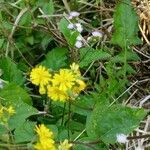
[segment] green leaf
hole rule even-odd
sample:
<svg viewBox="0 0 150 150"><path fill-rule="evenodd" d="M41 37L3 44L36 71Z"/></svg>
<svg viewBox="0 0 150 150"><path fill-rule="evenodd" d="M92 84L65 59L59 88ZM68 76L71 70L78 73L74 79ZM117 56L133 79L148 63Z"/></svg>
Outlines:
<svg viewBox="0 0 150 150"><path fill-rule="evenodd" d="M138 17L132 5L130 0L121 0L117 5L115 10L114 17L114 27L115 31L112 37L112 43L115 44L119 45L121 47L126 47L132 45L140 44L141 42L141 41L138 37Z"/></svg>
<svg viewBox="0 0 150 150"><path fill-rule="evenodd" d="M80 66L81 68L84 67L88 66L89 64L97 60L104 60L108 59L111 55L101 50L96 50L92 48L84 48L80 49Z"/></svg>
<svg viewBox="0 0 150 150"><path fill-rule="evenodd" d="M91 143L91 142L96 140L89 137L84 137L82 138L78 140L77 139L77 143L79 142L81 144L75 144L74 143L73 150L92 150L92 148L95 150L108 150L108 149L104 143L100 143L90 144L87 143Z"/></svg>
<svg viewBox="0 0 150 150"><path fill-rule="evenodd" d="M57 70L63 67L66 67L67 65L67 56L68 50L65 48L55 48L51 50L46 56L46 58L41 64L46 66L46 67L50 68L54 70Z"/></svg>
<svg viewBox="0 0 150 150"><path fill-rule="evenodd" d="M0 39L0 48L3 46L4 40L5 39Z"/></svg>
<svg viewBox="0 0 150 150"><path fill-rule="evenodd" d="M65 38L70 45L73 46L75 45L76 39L79 35L79 32L75 31L73 31L67 28L67 27L69 23L65 18L62 18L59 24L59 28L60 32L62 32Z"/></svg>
<svg viewBox="0 0 150 150"><path fill-rule="evenodd" d="M22 73L17 67L17 65L13 62L12 62L10 58L2 58L0 61L0 69L2 69L3 73L1 77L2 79L7 81L15 83L19 85L22 85L24 81L24 79Z"/></svg>
<svg viewBox="0 0 150 150"><path fill-rule="evenodd" d="M112 144L116 142L116 135L121 133L126 134L126 135L130 133L136 128L137 128L140 122L144 117L146 114L146 112L142 109L125 107L120 105L114 105L110 107L108 107L108 105L100 103L96 105L96 107L91 115L92 116L89 116L87 120L87 124L86 124L88 136L102 140L103 142L107 144L111 143Z"/></svg>
<svg viewBox="0 0 150 150"><path fill-rule="evenodd" d="M14 101L17 103L12 102L12 103L9 104L12 105L14 108L16 113L11 117L8 123L9 124L9 128L12 130L16 128L19 128L27 119L29 117L38 113L38 111L33 107L29 105L18 99Z"/></svg>
<svg viewBox="0 0 150 150"><path fill-rule="evenodd" d="M42 3L41 7L42 5L42 11L47 15L52 15L54 12L54 4L52 0L48 0L50 1L48 3L44 2L44 4L42 1L41 5Z"/></svg>
<svg viewBox="0 0 150 150"><path fill-rule="evenodd" d="M16 103L18 99L19 100L20 100L30 105L32 105L32 103L31 99L29 95L24 89L17 85L12 83L11 83L7 85L2 89L0 91L0 97L3 98L5 103Z"/></svg>
<svg viewBox="0 0 150 150"><path fill-rule="evenodd" d="M36 123L34 122L27 121L25 122L16 129L14 133L15 142L17 143L24 142L29 142L33 139L35 135L35 131L34 131Z"/></svg>

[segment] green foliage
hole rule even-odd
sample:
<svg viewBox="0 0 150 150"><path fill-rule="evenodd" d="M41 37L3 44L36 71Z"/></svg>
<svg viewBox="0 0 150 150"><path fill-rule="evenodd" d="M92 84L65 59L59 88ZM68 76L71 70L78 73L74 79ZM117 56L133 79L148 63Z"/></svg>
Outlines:
<svg viewBox="0 0 150 150"><path fill-rule="evenodd" d="M1 90L0 91L0 98L1 96L4 100L4 102L8 104L8 103L12 104L13 102L15 105L16 101L20 100L30 105L32 105L31 97L29 95L24 89L17 85L12 83L11 83L7 85Z"/></svg>
<svg viewBox="0 0 150 150"><path fill-rule="evenodd" d="M87 132L90 137L96 138L108 144L112 144L116 142L116 135L122 133L126 135L133 131L134 129L138 127L139 124L141 119L143 119L146 114L146 112L142 109L135 108L131 108L119 105L108 106L107 103L105 103L99 102L101 103L97 104L94 110L88 118L86 128L87 126Z"/></svg>
<svg viewBox="0 0 150 150"><path fill-rule="evenodd" d="M79 33L76 31L72 31L69 29L67 27L69 23L65 18L62 18L59 24L59 29L61 33L63 33L64 36L70 46L73 47L75 44L77 36L78 38Z"/></svg>
<svg viewBox="0 0 150 150"><path fill-rule="evenodd" d="M119 45L121 47L125 48L127 46L140 44L141 42L137 35L138 33L138 18L136 14L135 10L134 10L130 0L121 0L121 2L118 2L118 3L115 10L114 17L114 25L115 31L112 38L112 43L115 44Z"/></svg>
<svg viewBox="0 0 150 150"><path fill-rule="evenodd" d="M102 50L96 50L92 48L84 48L80 49L80 66L81 68L87 66L91 63L98 60L108 60L106 59L110 58L111 55L106 52L105 52Z"/></svg>
<svg viewBox="0 0 150 150"><path fill-rule="evenodd" d="M17 83L15 84L22 85L24 82L23 73L18 69L16 64L9 58L2 58L0 61L0 67L2 70L3 75L2 73L2 79L7 81L10 82Z"/></svg>
<svg viewBox="0 0 150 150"><path fill-rule="evenodd" d="M61 68L62 67L68 66L67 65L67 56L68 50L65 48L56 48L52 50L46 55L46 58L41 64L45 66L54 70L57 70Z"/></svg>
<svg viewBox="0 0 150 150"><path fill-rule="evenodd" d="M33 138L35 135L34 129L35 129L36 122L33 122L27 121L25 122L15 130L14 135L16 143L26 142L30 142Z"/></svg>

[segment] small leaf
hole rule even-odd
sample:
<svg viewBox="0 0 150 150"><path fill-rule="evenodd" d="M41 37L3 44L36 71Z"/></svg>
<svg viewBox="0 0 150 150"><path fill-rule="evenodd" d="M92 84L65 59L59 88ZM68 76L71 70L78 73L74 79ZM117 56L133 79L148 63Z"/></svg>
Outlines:
<svg viewBox="0 0 150 150"><path fill-rule="evenodd" d="M81 49L80 50L80 66L81 68L87 66L91 63L97 60L104 60L108 59L111 55L101 50L96 50L92 48L83 48Z"/></svg>
<svg viewBox="0 0 150 150"><path fill-rule="evenodd" d="M122 133L126 135L130 133L136 128L137 128L140 122L144 117L146 114L146 112L142 109L125 107L120 105L114 105L110 107L101 103L100 103L96 105L96 107L92 113L89 117L87 121L87 130L88 136L95 138L97 138L101 140L105 143L109 144L110 143L112 144L116 142L116 135Z"/></svg>
<svg viewBox="0 0 150 150"><path fill-rule="evenodd" d="M41 7L42 5L42 12L43 10L45 14L48 15L52 15L54 12L54 4L52 0L48 0L50 1L48 3L44 2L44 4L42 1L41 5L42 3Z"/></svg>
<svg viewBox="0 0 150 150"><path fill-rule="evenodd" d="M3 80L4 80L15 83L19 85L22 85L24 81L24 79L22 73L17 67L17 65L13 62L12 62L10 58L2 58L0 61L0 70L1 68L3 73L1 77Z"/></svg>
<svg viewBox="0 0 150 150"><path fill-rule="evenodd" d="M46 67L50 68L54 70L57 70L63 67L66 67L67 65L67 56L68 50L65 48L55 48L51 50L46 56L46 58L41 64L46 66Z"/></svg>
<svg viewBox="0 0 150 150"><path fill-rule="evenodd" d="M117 5L115 10L114 17L114 27L115 31L112 38L112 43L115 44L119 45L121 47L128 47L126 46L141 44L141 40L138 37L138 17L132 5L130 0L121 0Z"/></svg>

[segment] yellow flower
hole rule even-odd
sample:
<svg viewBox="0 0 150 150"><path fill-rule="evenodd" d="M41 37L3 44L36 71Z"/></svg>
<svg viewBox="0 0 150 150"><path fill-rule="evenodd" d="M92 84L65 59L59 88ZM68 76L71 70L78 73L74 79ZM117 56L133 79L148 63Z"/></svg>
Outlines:
<svg viewBox="0 0 150 150"><path fill-rule="evenodd" d="M57 101L63 101L63 102L69 99L69 98L68 94L64 91L61 90L57 87L48 86L48 95L52 100Z"/></svg>
<svg viewBox="0 0 150 150"><path fill-rule="evenodd" d="M41 140L39 141L41 142L36 143L34 146L35 149L38 150L56 150L56 148L54 144L56 143L51 139L43 139Z"/></svg>
<svg viewBox="0 0 150 150"><path fill-rule="evenodd" d="M59 150L70 150L70 148L74 145L70 143L69 144L67 139L66 139L65 138L64 142L60 143L59 148L58 146Z"/></svg>
<svg viewBox="0 0 150 150"><path fill-rule="evenodd" d="M51 75L47 69L43 66L39 66L37 67L32 69L31 73L30 74L30 79L33 84L41 86L40 87L39 91L40 93L41 94L45 94L46 92L45 86L48 85L51 79Z"/></svg>
<svg viewBox="0 0 150 150"><path fill-rule="evenodd" d="M13 115L15 112L14 108L11 106L10 106L6 109L7 111L10 115Z"/></svg>
<svg viewBox="0 0 150 150"><path fill-rule="evenodd" d="M37 150L56 150L55 145L55 143L53 139L53 132L51 132L47 127L46 128L44 124L40 124L42 125L36 126L35 132L36 131L39 137L39 141L34 145L34 148Z"/></svg>
<svg viewBox="0 0 150 150"><path fill-rule="evenodd" d="M83 90L85 89L86 85L84 81L77 79L76 81L77 85L73 88L73 93L78 94Z"/></svg>
<svg viewBox="0 0 150 150"><path fill-rule="evenodd" d="M38 126L36 126L35 130L38 135L40 139L52 138L53 137L53 133L46 127L44 126L46 125L42 124Z"/></svg>
<svg viewBox="0 0 150 150"><path fill-rule="evenodd" d="M73 84L74 86L75 77L72 72L71 70L67 69L60 69L60 70L59 74L55 74L53 80L52 79L53 86L58 86L60 90L66 91L72 88Z"/></svg>
<svg viewBox="0 0 150 150"><path fill-rule="evenodd" d="M78 76L82 76L81 75L79 68L79 65L75 63L72 63L72 65L70 65L71 70Z"/></svg>

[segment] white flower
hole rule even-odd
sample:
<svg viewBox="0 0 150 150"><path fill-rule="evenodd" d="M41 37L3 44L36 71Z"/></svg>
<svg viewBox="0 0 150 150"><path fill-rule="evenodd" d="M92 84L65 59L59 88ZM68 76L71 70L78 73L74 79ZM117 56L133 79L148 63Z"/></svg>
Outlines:
<svg viewBox="0 0 150 150"><path fill-rule="evenodd" d="M0 89L4 88L3 87L3 82L4 81L0 80Z"/></svg>
<svg viewBox="0 0 150 150"><path fill-rule="evenodd" d="M70 23L71 24L68 24L67 28L69 29L73 29L74 28L74 24Z"/></svg>
<svg viewBox="0 0 150 150"><path fill-rule="evenodd" d="M70 12L69 16L76 17L77 17L81 14L79 12L73 11L71 12Z"/></svg>
<svg viewBox="0 0 150 150"><path fill-rule="evenodd" d="M79 35L77 38L78 41L82 41L82 36Z"/></svg>
<svg viewBox="0 0 150 150"><path fill-rule="evenodd" d="M126 135L121 133L122 134L118 134L116 135L117 139L117 142L120 143L125 143L129 140L127 140L127 136Z"/></svg>
<svg viewBox="0 0 150 150"><path fill-rule="evenodd" d="M82 25L79 23L74 24L76 25L76 27L77 31L81 33L83 30Z"/></svg>
<svg viewBox="0 0 150 150"><path fill-rule="evenodd" d="M82 43L82 42L77 40L75 44L76 49L77 48L81 48L83 44Z"/></svg>
<svg viewBox="0 0 150 150"><path fill-rule="evenodd" d="M94 37L100 37L100 39L103 35L101 32L97 31L93 31L92 34Z"/></svg>

